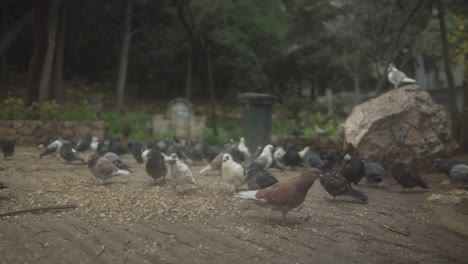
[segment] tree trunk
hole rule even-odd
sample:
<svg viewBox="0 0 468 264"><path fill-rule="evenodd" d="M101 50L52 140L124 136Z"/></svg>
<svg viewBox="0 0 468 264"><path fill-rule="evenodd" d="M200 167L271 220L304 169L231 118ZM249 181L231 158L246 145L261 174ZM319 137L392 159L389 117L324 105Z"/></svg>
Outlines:
<svg viewBox="0 0 468 264"><path fill-rule="evenodd" d="M42 71L44 59L46 53L47 45L47 19L49 4L50 4L49 0L38 0L33 2L33 13L34 21L33 25L34 29L35 46L30 61L28 68L28 84L27 82L28 92L26 102L29 106L33 101L38 100L39 89L38 89Z"/></svg>
<svg viewBox="0 0 468 264"><path fill-rule="evenodd" d="M437 0L438 12L439 23L440 29L440 33L443 49L443 54L445 70L447 80L448 84L449 96L449 100L451 116L452 126L452 136L456 139L458 139L459 130L458 113L456 98L456 92L454 84L453 73L451 67L451 60L449 48L448 43L445 23L444 16L444 8L442 0Z"/></svg>
<svg viewBox="0 0 468 264"><path fill-rule="evenodd" d="M126 9L125 16L124 29L122 37L122 43L120 51L119 67L118 71L117 82L117 93L115 113L117 114L121 114L122 107L123 101L123 96L124 92L127 73L128 59L129 48L131 39L131 30L132 8L132 0L126 0Z"/></svg>
<svg viewBox="0 0 468 264"><path fill-rule="evenodd" d="M210 48L205 46L204 48L203 46L203 53L204 53L207 70L207 79L210 96L211 111L212 127L214 135L217 136L218 134L218 124L216 110L217 105L216 100L215 94L214 81L212 69L212 65Z"/></svg>
<svg viewBox="0 0 468 264"><path fill-rule="evenodd" d="M462 112L459 120L460 120L460 137L459 143L463 152L468 152L468 122L462 122L462 120L468 120L468 85L465 79L463 87L463 92L464 96L463 97ZM467 56L465 56L465 59L468 59ZM468 71L468 69L465 69L465 71Z"/></svg>
<svg viewBox="0 0 468 264"><path fill-rule="evenodd" d="M5 33L0 42L0 57L5 52L6 52L18 35L30 24L31 24L33 16L33 10L31 9L17 21L17 23L8 31L3 31L7 33ZM3 7L5 11L7 10L6 6L3 6ZM4 18L5 19L6 19L5 14L3 14Z"/></svg>
<svg viewBox="0 0 468 264"><path fill-rule="evenodd" d="M5 88L1 89L0 90L0 99L5 98L7 95L9 88L8 81L8 77L7 70L8 72L7 65L8 65L7 60L7 54L2 54L1 57L1 80L0 85ZM2 34L6 34L4 33L7 32L8 25L8 21L7 19L8 13L7 4L5 3L4 2L2 13L2 22L1 20L2 26Z"/></svg>
<svg viewBox="0 0 468 264"><path fill-rule="evenodd" d="M186 99L189 100L191 99L191 92L192 74L192 48L190 43L188 48L187 55L187 66L186 85Z"/></svg>
<svg viewBox="0 0 468 264"><path fill-rule="evenodd" d="M64 96L63 79L63 60L64 46L64 42L66 27L66 1L64 1L61 6L59 13L59 22L57 32L57 44L56 46L53 76L53 80L54 94L53 98L57 101L62 101Z"/></svg>
<svg viewBox="0 0 468 264"><path fill-rule="evenodd" d="M47 49L43 64L42 72L40 80L39 89L39 102L43 102L49 100L49 92L52 69L55 53L56 40L57 26L58 25L59 9L61 0L52 0L49 12L48 27L48 32Z"/></svg>

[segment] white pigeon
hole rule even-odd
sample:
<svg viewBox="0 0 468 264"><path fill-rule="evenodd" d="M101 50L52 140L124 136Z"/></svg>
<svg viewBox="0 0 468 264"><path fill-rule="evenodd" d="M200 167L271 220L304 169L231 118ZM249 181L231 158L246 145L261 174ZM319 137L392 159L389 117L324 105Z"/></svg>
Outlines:
<svg viewBox="0 0 468 264"><path fill-rule="evenodd" d="M99 144L99 139L96 137L92 137L91 143L90 146L91 150L96 151L97 151Z"/></svg>
<svg viewBox="0 0 468 264"><path fill-rule="evenodd" d="M148 156L149 153L151 149L146 149L141 152L141 156L143 160L144 164L146 164L146 161L147 163L149 157Z"/></svg>
<svg viewBox="0 0 468 264"><path fill-rule="evenodd" d="M41 153L40 156L41 157L51 154L55 154L59 153L61 148L63 144L63 142L61 139L57 139L48 145L44 152Z"/></svg>
<svg viewBox="0 0 468 264"><path fill-rule="evenodd" d="M283 169L287 166L284 165L284 159L283 161L284 156L286 153L283 147L279 146L277 146L274 152L273 157L273 163L274 163L279 167Z"/></svg>
<svg viewBox="0 0 468 264"><path fill-rule="evenodd" d="M233 191L237 193L238 191L238 187L242 186L245 182L244 169L239 163L235 162L230 154L224 154L223 158L222 171L222 176L224 180L225 181L233 186Z"/></svg>
<svg viewBox="0 0 468 264"><path fill-rule="evenodd" d="M256 158L254 162L260 164L264 166L262 167L266 170L271 167L271 166L273 162L273 157L272 150L273 152L273 147L270 143L269 145L265 146L261 154Z"/></svg>
<svg viewBox="0 0 468 264"><path fill-rule="evenodd" d="M302 160L304 160L305 155L309 152L310 148L309 146L306 146L304 149L299 152L298 153Z"/></svg>
<svg viewBox="0 0 468 264"><path fill-rule="evenodd" d="M176 153L172 153L169 157L170 168L170 172L169 174L176 186L180 186L183 188L188 184L192 184L196 185L197 183L190 170L188 166L179 160L179 159ZM184 190L184 188L182 192L186 191Z"/></svg>
<svg viewBox="0 0 468 264"><path fill-rule="evenodd" d="M239 151L241 151L243 153L246 160L251 158L251 155L248 148L245 144L245 139L242 137L241 136L239 143L237 147L238 147Z"/></svg>
<svg viewBox="0 0 468 264"><path fill-rule="evenodd" d="M395 64L392 61L389 66L387 70L388 74L387 76L390 83L391 82L393 84L395 89L398 88L399 85L405 83L415 83L417 82L413 79L407 77L406 74L396 68Z"/></svg>

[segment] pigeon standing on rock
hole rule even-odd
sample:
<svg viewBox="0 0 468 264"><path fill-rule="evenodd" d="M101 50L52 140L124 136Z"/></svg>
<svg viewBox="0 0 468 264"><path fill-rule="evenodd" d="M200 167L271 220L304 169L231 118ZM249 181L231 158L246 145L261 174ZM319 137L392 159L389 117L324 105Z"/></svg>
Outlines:
<svg viewBox="0 0 468 264"><path fill-rule="evenodd" d="M408 84L412 83L416 83L417 82L413 79L407 77L406 74L401 71L397 69L394 63L390 63L390 64L387 70L387 75L389 82L393 84L395 89L401 84L408 83Z"/></svg>
<svg viewBox="0 0 468 264"><path fill-rule="evenodd" d="M97 178L101 180L104 184L108 181L107 180L113 177L121 175L129 175L130 173L129 171L123 170L118 169L110 160L101 156L96 152L95 151L88 159L88 169L89 167L91 173Z"/></svg>
<svg viewBox="0 0 468 264"><path fill-rule="evenodd" d="M283 223L295 223L292 221L287 222L287 216L290 210L297 207L303 203L308 192L311 187L320 174L320 170L314 168L310 168L297 177L279 182L267 188L259 190L241 192L236 195L237 198L250 199L255 201L262 205L268 206L269 210L266 220L267 224L270 224L270 217L272 210L282 212L283 219Z"/></svg>
<svg viewBox="0 0 468 264"><path fill-rule="evenodd" d="M125 170L131 172L131 167L127 165L121 161L119 156L116 154L112 152L108 152L104 154L103 157L108 159L109 160L118 168L122 170Z"/></svg>
<svg viewBox="0 0 468 264"><path fill-rule="evenodd" d="M186 191L185 190L184 187L188 184L192 184L196 185L197 183L190 170L188 166L179 160L177 154L173 153L169 156L170 170L170 174L171 178L177 186L181 186L183 188L182 192Z"/></svg>
<svg viewBox="0 0 468 264"><path fill-rule="evenodd" d="M271 166L273 162L273 154L272 156L273 146L271 145L266 145L261 154L253 161L256 163L262 165L262 166L265 170L271 167Z"/></svg>
<svg viewBox="0 0 468 264"><path fill-rule="evenodd" d="M340 172L346 179L350 184L352 183L356 185L357 185L364 176L365 174L365 170L362 158L353 158L348 154L347 153L344 157L342 162L343 166L340 171Z"/></svg>
<svg viewBox="0 0 468 264"><path fill-rule="evenodd" d="M163 177L164 181L167 174L167 169L165 163L165 159L164 157L159 150L155 149L151 149L148 153L147 156L147 160L145 165L145 169L148 175L152 177L153 178L155 182Z"/></svg>
<svg viewBox="0 0 468 264"><path fill-rule="evenodd" d="M243 168L239 163L235 162L230 154L224 154L223 158L222 171L222 176L224 180L225 181L233 186L233 192L238 192L238 188L244 184L245 182L244 170Z"/></svg>
<svg viewBox="0 0 468 264"><path fill-rule="evenodd" d="M55 154L59 152L63 144L63 141L59 139L56 140L49 144L46 148L40 155L41 159L44 156L52 154Z"/></svg>
<svg viewBox="0 0 468 264"><path fill-rule="evenodd" d="M87 163L86 162L81 156L80 153L75 150L71 145L69 142L64 142L61 147L59 151L60 156L65 162L70 163L74 161L82 161L83 163Z"/></svg>
<svg viewBox="0 0 468 264"><path fill-rule="evenodd" d="M356 198L364 202L368 200L367 196L361 192L353 188L343 175L332 167L327 164L322 167L323 174L320 178L320 182L322 186L327 192L333 196L331 202L335 202L336 196L345 195L351 196Z"/></svg>
<svg viewBox="0 0 468 264"><path fill-rule="evenodd" d="M245 144L245 139L242 137L241 136L239 143L237 147L239 150L240 151L244 154L245 160L249 160L251 157L251 155L248 148Z"/></svg>
<svg viewBox="0 0 468 264"><path fill-rule="evenodd" d="M411 189L418 186L425 189L429 188L427 184L418 174L415 168L410 165L408 160L401 160L397 159L389 165L389 171L392 176L396 181L398 183L403 187L402 191L409 187Z"/></svg>
<svg viewBox="0 0 468 264"><path fill-rule="evenodd" d="M15 145L13 141L1 138L0 139L0 148L4 157L5 160L12 157L14 153L15 149Z"/></svg>
<svg viewBox="0 0 468 264"><path fill-rule="evenodd" d="M377 184L381 182L387 175L387 174L384 168L378 163L374 161L373 161L369 158L364 158L363 161L365 173L365 178L367 179L367 183L370 184Z"/></svg>
<svg viewBox="0 0 468 264"><path fill-rule="evenodd" d="M264 170L262 166L256 163L252 163L247 170L247 174L246 179L247 185L250 190L256 190L263 189L269 187L278 182L278 181L272 174L265 170Z"/></svg>

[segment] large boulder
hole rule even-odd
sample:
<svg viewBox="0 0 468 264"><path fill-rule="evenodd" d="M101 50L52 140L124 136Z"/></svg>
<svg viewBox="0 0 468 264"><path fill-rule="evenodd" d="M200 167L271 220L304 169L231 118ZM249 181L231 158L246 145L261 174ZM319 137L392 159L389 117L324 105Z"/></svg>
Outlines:
<svg viewBox="0 0 468 264"><path fill-rule="evenodd" d="M450 156L458 149L458 144L453 140L447 126L446 115L443 106L434 103L429 93L415 85L412 85L392 90L375 98L354 107L344 124L345 141L355 149L359 155L371 157L383 163L387 164L396 158L407 158L416 162L420 165L424 165L437 156Z"/></svg>

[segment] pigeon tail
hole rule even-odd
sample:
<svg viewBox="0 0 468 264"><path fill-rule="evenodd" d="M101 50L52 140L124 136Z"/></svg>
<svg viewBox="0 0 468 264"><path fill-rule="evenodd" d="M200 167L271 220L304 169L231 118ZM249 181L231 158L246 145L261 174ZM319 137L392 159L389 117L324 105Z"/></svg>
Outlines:
<svg viewBox="0 0 468 264"><path fill-rule="evenodd" d="M416 80L406 77L400 82L405 83L416 83Z"/></svg>
<svg viewBox="0 0 468 264"><path fill-rule="evenodd" d="M130 172L128 171L119 169L119 170L116 171L112 173L113 176L126 175L130 175Z"/></svg>
<svg viewBox="0 0 468 264"><path fill-rule="evenodd" d="M199 173L202 174L203 174L213 169L211 165L207 165L207 166L202 169L201 169Z"/></svg>
<svg viewBox="0 0 468 264"><path fill-rule="evenodd" d="M265 202L265 200L264 199L260 199L256 198L257 190L253 190L255 191L244 191L239 193L235 195L236 198L247 199L249 199L259 201Z"/></svg>
<svg viewBox="0 0 468 264"><path fill-rule="evenodd" d="M368 198L365 194L360 191L357 190L353 188L349 188L348 192L347 193L347 194L356 198L364 202L367 202Z"/></svg>

